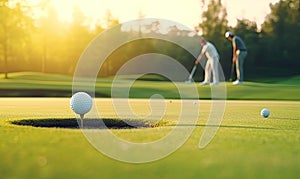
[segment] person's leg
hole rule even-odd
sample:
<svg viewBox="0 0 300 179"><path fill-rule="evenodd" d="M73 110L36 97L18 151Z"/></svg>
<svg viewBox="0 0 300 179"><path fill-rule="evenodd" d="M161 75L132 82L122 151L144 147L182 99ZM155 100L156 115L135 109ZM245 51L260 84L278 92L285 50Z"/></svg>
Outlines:
<svg viewBox="0 0 300 179"><path fill-rule="evenodd" d="M212 60L208 59L205 67L205 75L204 82L205 82L209 83L211 78L210 79L211 75L211 61Z"/></svg>
<svg viewBox="0 0 300 179"><path fill-rule="evenodd" d="M235 63L236 69L236 78L237 76L236 81L240 81L240 73L239 60L237 59Z"/></svg>
<svg viewBox="0 0 300 179"><path fill-rule="evenodd" d="M219 73L218 69L219 59L218 57L213 57L215 58L211 59L212 63L211 65L212 69L213 80L213 84L218 84L219 82Z"/></svg>
<svg viewBox="0 0 300 179"><path fill-rule="evenodd" d="M243 82L244 78L244 64L245 58L247 54L247 52L241 51L239 55L238 56L238 61L237 59L238 65L237 63L238 72L237 70L238 74L237 72L238 80L241 82Z"/></svg>

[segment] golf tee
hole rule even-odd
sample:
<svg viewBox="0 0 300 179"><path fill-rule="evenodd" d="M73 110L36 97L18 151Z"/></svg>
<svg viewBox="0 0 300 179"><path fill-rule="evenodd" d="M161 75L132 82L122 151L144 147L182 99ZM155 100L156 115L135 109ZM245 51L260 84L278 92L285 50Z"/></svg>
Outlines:
<svg viewBox="0 0 300 179"><path fill-rule="evenodd" d="M80 118L83 119L84 118L84 114L80 114Z"/></svg>

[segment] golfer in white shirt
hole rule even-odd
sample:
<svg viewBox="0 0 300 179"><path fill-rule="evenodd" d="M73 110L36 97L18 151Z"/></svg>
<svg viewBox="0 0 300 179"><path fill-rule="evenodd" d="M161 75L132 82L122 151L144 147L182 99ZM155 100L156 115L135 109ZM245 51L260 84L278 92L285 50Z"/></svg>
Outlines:
<svg viewBox="0 0 300 179"><path fill-rule="evenodd" d="M200 39L200 44L202 45L202 49L200 54L197 59L196 58L195 64L199 64L200 60L205 56L206 56L207 60L205 67L205 74L204 81L199 84L204 85L208 85L206 84L217 85L219 82L219 74L218 70L219 62L219 55L214 45L211 43L207 41L202 37ZM211 76L213 77L212 82L211 84Z"/></svg>

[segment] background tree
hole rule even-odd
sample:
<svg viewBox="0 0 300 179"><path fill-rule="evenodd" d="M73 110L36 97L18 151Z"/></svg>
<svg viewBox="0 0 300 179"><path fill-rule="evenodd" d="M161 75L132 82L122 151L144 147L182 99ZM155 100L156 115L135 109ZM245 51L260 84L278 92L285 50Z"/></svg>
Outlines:
<svg viewBox="0 0 300 179"><path fill-rule="evenodd" d="M45 10L46 12L45 16L41 17L38 21L38 27L39 38L37 39L36 46L41 48L37 51L41 51L41 55L39 59L35 59L39 62L41 68L41 72L52 72L53 63L57 58L59 54L60 49L62 40L65 34L64 33L65 29L62 27L64 27L63 23L59 21L57 10L52 5L48 4Z"/></svg>
<svg viewBox="0 0 300 179"><path fill-rule="evenodd" d="M175 26L170 26L168 30L162 29L159 20L148 24L144 24L139 28L133 26L129 29L118 29L114 26L120 23L118 19L114 18L110 11L106 10L106 16L102 19L98 19L95 25L90 24L94 19L86 17L81 11L79 6L73 9L73 19L70 23L59 18L56 10L49 0L44 0L35 7L30 7L26 0L0 0L0 72L4 72L7 79L7 72L18 71L32 71L52 73L69 74L73 73L80 55L91 40L108 28L113 31L104 44L119 36L128 37L150 33L159 39L160 35L167 36L175 41L184 41L196 53L200 52L201 47L196 36L190 37L189 31L180 29ZM245 19L238 20L236 27L228 27L227 13L220 0L201 0L205 8L202 15L202 20L197 27L205 38L214 43L220 54L220 62L226 77L229 76L231 61L231 43L225 39L224 34L228 29L242 37L248 48L249 53L245 62L246 78L248 80L278 76L285 76L299 74L300 56L298 48L300 41L300 33L299 0L281 0L274 4L270 4L271 11L266 18L260 31L256 23ZM119 67L115 64L116 59L119 65L140 54L154 52L167 55L176 59L190 70L193 63L192 57L174 44L156 40L141 40L124 45L110 56L106 63L101 66L102 76L114 75ZM36 9L45 14L35 16Z"/></svg>
<svg viewBox="0 0 300 179"><path fill-rule="evenodd" d="M212 0L207 4L207 8L202 14L202 21L199 25L200 28L203 36L207 39L216 43L217 42L224 42L224 38L223 37L228 25L227 14L226 8L222 6L221 0ZM205 0L201 0L205 7L206 2Z"/></svg>
<svg viewBox="0 0 300 179"><path fill-rule="evenodd" d="M60 71L64 69L66 74L72 74L74 71L78 60L81 54L87 46L90 41L92 40L93 36L93 35L90 31L89 27L87 23L87 18L80 9L79 7L75 6L73 10L72 18L72 22L71 22L66 31L66 35L64 37L65 41L63 42L62 53L61 55L65 57L66 58L61 59L59 63L60 63Z"/></svg>
<svg viewBox="0 0 300 179"><path fill-rule="evenodd" d="M13 65L8 65L11 60L20 62L20 58L27 57L23 49L26 48L26 43L29 39L29 30L32 26L31 18L29 18L23 10L20 3L14 4L7 0L0 0L0 39L0 52L1 56L0 59L3 63L0 65L3 66L2 71L4 70L5 78L8 78L8 74Z"/></svg>
<svg viewBox="0 0 300 179"><path fill-rule="evenodd" d="M281 0L274 4L270 4L271 13L267 15L264 23L262 25L261 31L258 31L257 24L246 19L238 20L236 27L227 27L226 10L222 5L220 0L213 0L208 3L207 8L202 15L202 21L199 25L200 30L203 34L202 35L215 44L221 55L221 64L226 75L228 72L231 56L231 45L224 39L224 32L230 30L243 38L248 48L248 55L245 63L246 79L250 80L258 78L265 78L279 76L285 76L299 74L299 60L300 54L298 47L300 43L299 36L300 33L299 0ZM204 5L207 1L203 0Z"/></svg>
<svg viewBox="0 0 300 179"><path fill-rule="evenodd" d="M299 73L299 67L300 63L299 61L300 53L299 49L300 39L300 18L299 11L300 13L299 4L299 0L282 0L274 5L270 4L271 12L266 18L265 22L262 26L262 31L261 35L265 45L267 46L265 51L266 55L262 62L264 65L268 65L269 69L273 69L273 71L277 70L277 74L282 74L289 75ZM276 75L276 73L273 74Z"/></svg>

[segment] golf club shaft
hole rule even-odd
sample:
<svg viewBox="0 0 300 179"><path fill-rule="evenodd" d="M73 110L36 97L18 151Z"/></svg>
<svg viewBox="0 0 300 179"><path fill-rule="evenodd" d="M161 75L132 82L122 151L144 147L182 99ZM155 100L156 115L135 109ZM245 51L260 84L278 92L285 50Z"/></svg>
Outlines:
<svg viewBox="0 0 300 179"><path fill-rule="evenodd" d="M234 70L234 66L235 66L233 62L232 61L231 68L229 81L233 81Z"/></svg>
<svg viewBox="0 0 300 179"><path fill-rule="evenodd" d="M189 80L193 80L192 79L197 68L197 65L194 65L189 77Z"/></svg>

